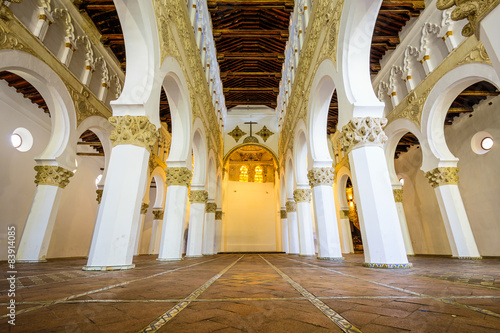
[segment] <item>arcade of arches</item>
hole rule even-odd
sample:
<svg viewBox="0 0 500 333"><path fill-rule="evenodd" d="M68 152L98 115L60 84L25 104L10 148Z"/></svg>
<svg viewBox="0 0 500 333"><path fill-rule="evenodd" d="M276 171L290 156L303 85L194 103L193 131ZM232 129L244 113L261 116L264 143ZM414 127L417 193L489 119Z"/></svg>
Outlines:
<svg viewBox="0 0 500 333"><path fill-rule="evenodd" d="M500 0L455 0L126 0L0 0L0 153L0 211L0 266L6 278L0 283L1 323L11 331L215 331L472 332L500 330L500 185L496 170L500 160Z"/></svg>

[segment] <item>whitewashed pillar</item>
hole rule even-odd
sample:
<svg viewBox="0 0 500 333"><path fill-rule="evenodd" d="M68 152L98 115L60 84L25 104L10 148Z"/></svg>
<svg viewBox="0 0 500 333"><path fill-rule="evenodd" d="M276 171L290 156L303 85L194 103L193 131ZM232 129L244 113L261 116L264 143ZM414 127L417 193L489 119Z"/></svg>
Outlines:
<svg viewBox="0 0 500 333"><path fill-rule="evenodd" d="M365 261L364 265L369 267L390 268L401 268L412 267L407 259L405 247L393 194L387 165L384 154L383 145L387 138L382 128L387 124L387 120L383 118L362 117L364 118L354 118L343 127L339 139L342 147L348 154L351 170L355 197L357 198L359 219L364 250Z"/></svg>
<svg viewBox="0 0 500 333"><path fill-rule="evenodd" d="M215 254L219 253L222 247L221 245L222 237L222 218L223 214L219 207L215 213L215 235L214 254Z"/></svg>
<svg viewBox="0 0 500 333"><path fill-rule="evenodd" d="M483 44L496 71L500 77L500 39L498 33L500 30L500 6L498 6L500 1L494 1L497 6L481 21L480 26L480 31L479 38Z"/></svg>
<svg viewBox="0 0 500 333"><path fill-rule="evenodd" d="M203 238L203 255L211 255L215 254L214 250L215 242L215 215L217 207L216 203L212 202L207 202L205 209L205 220L203 232L204 233Z"/></svg>
<svg viewBox="0 0 500 333"><path fill-rule="evenodd" d="M409 231L403 205L403 189L400 189L401 185L396 186L400 188L394 188L395 186L393 185L393 193L395 201L399 219L407 255L414 255L414 252Z"/></svg>
<svg viewBox="0 0 500 333"><path fill-rule="evenodd" d="M44 165L38 165L34 167L37 172L35 177L36 189L29 214L20 241L16 256L16 261L23 262L45 262L52 232L59 206L62 190L69 184L69 178L73 176L73 172L58 166Z"/></svg>
<svg viewBox="0 0 500 333"><path fill-rule="evenodd" d="M138 222L137 223L137 227L136 231L134 235L135 239L134 240L134 255L138 255L139 253L139 246L141 237L141 233L142 231L146 213L149 206L150 205L143 202L141 205L141 208Z"/></svg>
<svg viewBox="0 0 500 333"><path fill-rule="evenodd" d="M286 208L288 227L288 234L289 254L299 254L299 231L297 217L297 205L295 201L289 199L286 203Z"/></svg>
<svg viewBox="0 0 500 333"><path fill-rule="evenodd" d="M188 233L186 255L188 257L197 257L202 256L203 240L203 235L205 211L205 207L208 197L208 192L204 190L193 190L193 186L189 194L190 206L190 211Z"/></svg>
<svg viewBox="0 0 500 333"><path fill-rule="evenodd" d="M459 168L455 167L439 167L430 171L425 174L435 191L441 212L453 256L462 259L481 259L462 200L458 186L459 179L458 174Z"/></svg>
<svg viewBox="0 0 500 333"><path fill-rule="evenodd" d="M137 230L142 201L144 196L149 156L157 139L158 135L155 125L150 122L148 116L114 116L109 118L110 123L115 127L110 136L113 143L101 204L96 221L87 265L82 268L86 270L115 270L130 269L134 267L132 263L135 243L135 234Z"/></svg>
<svg viewBox="0 0 500 333"><path fill-rule="evenodd" d="M183 232L184 224L186 217L188 189L192 178L192 172L186 167L166 167L166 174L167 193L165 207L166 216L164 218L158 261L173 261L182 260L182 254Z"/></svg>
<svg viewBox="0 0 500 333"><path fill-rule="evenodd" d="M310 203L312 194L310 189L296 189L293 193L295 202L297 203L297 214L299 234L299 254L302 256L315 256L315 251L313 229L312 223L311 208L311 203Z"/></svg>
<svg viewBox="0 0 500 333"><path fill-rule="evenodd" d="M288 233L289 235L288 229L287 214L286 209L285 207L281 207L280 213L281 223L282 247L282 251L286 253L289 253L289 240Z"/></svg>
<svg viewBox="0 0 500 333"><path fill-rule="evenodd" d="M344 253L354 253L354 249L353 245L352 234L349 217L349 209L341 209L340 212L340 219L342 234L342 242Z"/></svg>
<svg viewBox="0 0 500 333"><path fill-rule="evenodd" d="M334 196L332 187L334 180L334 169L330 167L315 167L308 171L308 175L309 183L312 189L314 213L318 244L318 258L330 260L343 260L339 235Z"/></svg>
<svg viewBox="0 0 500 333"><path fill-rule="evenodd" d="M39 7L38 10L39 11L38 16L38 20L34 29L33 34L35 36L42 42L43 42L49 27L54 21L50 11L50 8L44 7Z"/></svg>
<svg viewBox="0 0 500 333"><path fill-rule="evenodd" d="M164 213L163 209L159 208L153 208L152 212L154 217L152 227L151 237L150 244L148 251L148 254L158 254L159 252L161 237L162 224L163 220Z"/></svg>

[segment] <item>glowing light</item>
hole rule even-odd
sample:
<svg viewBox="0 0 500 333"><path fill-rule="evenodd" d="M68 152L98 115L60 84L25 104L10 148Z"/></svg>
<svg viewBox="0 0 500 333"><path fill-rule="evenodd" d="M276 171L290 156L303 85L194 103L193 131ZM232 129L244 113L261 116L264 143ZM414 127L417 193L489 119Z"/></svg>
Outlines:
<svg viewBox="0 0 500 333"><path fill-rule="evenodd" d="M22 143L22 139L20 135L16 133L11 135L11 142L13 147L17 149L17 148L21 147Z"/></svg>
<svg viewBox="0 0 500 333"><path fill-rule="evenodd" d="M490 150L492 147L494 143L494 140L490 137L485 137L481 142L481 148L485 150Z"/></svg>
<svg viewBox="0 0 500 333"><path fill-rule="evenodd" d="M257 183L263 183L263 168L260 166L256 166L255 171L254 182Z"/></svg>
<svg viewBox="0 0 500 333"><path fill-rule="evenodd" d="M248 169L245 165L241 166L240 171L239 181L242 182L248 182Z"/></svg>

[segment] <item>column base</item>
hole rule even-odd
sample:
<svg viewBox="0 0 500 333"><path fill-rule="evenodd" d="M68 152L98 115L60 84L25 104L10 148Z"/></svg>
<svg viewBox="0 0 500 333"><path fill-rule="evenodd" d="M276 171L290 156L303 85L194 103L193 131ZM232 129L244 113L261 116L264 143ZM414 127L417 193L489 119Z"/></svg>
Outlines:
<svg viewBox="0 0 500 333"><path fill-rule="evenodd" d="M452 257L453 259L466 260L482 260L483 258L481 256L477 257L461 256L457 256L459 257Z"/></svg>
<svg viewBox="0 0 500 333"><path fill-rule="evenodd" d="M341 261L345 259L344 257L318 257L315 259L322 260L337 261Z"/></svg>
<svg viewBox="0 0 500 333"><path fill-rule="evenodd" d="M83 266L82 269L84 271L111 271L126 270L135 268L135 264L130 264L132 265L128 265L108 266Z"/></svg>
<svg viewBox="0 0 500 333"><path fill-rule="evenodd" d="M16 259L15 262L18 263L44 263L48 261L45 259L38 259L34 260L26 259Z"/></svg>
<svg viewBox="0 0 500 333"><path fill-rule="evenodd" d="M300 257L314 257L317 255L315 254L307 255L299 254Z"/></svg>
<svg viewBox="0 0 500 333"><path fill-rule="evenodd" d="M391 264L373 263L363 263L364 268L365 267L372 268L378 268L393 269L397 269L406 268L404 269L410 268L413 266L412 263L400 264Z"/></svg>
<svg viewBox="0 0 500 333"><path fill-rule="evenodd" d="M186 257L191 258L200 258L204 256L202 255L186 255Z"/></svg>
<svg viewBox="0 0 500 333"><path fill-rule="evenodd" d="M184 258L158 258L155 260L162 262L167 262L180 261L184 260Z"/></svg>

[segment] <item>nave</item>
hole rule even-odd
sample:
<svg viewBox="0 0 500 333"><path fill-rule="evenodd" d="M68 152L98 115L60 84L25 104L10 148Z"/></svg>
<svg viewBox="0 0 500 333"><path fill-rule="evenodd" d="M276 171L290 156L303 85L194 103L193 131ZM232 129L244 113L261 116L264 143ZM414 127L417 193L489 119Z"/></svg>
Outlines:
<svg viewBox="0 0 500 333"><path fill-rule="evenodd" d="M81 271L85 259L56 259L46 263L18 265L16 326L9 325L9 332L146 332L150 331L173 332L431 332L497 332L500 325L500 275L495 268L499 263L499 259L465 260L419 256L410 258L414 268L389 270L362 267L363 256L359 254L348 254L343 261L321 261L308 257L280 254L236 253L185 259L177 262L158 262L153 255L135 257L136 266L135 270L101 272ZM6 328L7 283L3 279L0 286L2 307L0 326Z"/></svg>

